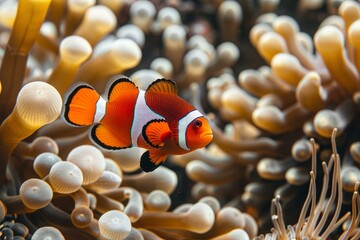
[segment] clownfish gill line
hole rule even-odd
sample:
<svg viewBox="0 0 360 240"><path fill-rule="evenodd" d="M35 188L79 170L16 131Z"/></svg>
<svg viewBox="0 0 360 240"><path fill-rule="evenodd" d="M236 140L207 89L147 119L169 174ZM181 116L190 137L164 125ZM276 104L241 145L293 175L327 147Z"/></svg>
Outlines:
<svg viewBox="0 0 360 240"><path fill-rule="evenodd" d="M185 150L190 150L187 145L186 140L186 131L189 124L195 119L203 116L198 110L194 110L190 112L189 113L179 120L178 129L178 142L180 147Z"/></svg>
<svg viewBox="0 0 360 240"><path fill-rule="evenodd" d="M131 129L131 139L133 146L137 146L137 142L138 138L142 132L143 127L150 121L154 119L163 120L165 120L165 118L151 110L146 103L145 98L145 91L141 90L140 90L138 95L134 109L134 117Z"/></svg>
<svg viewBox="0 0 360 240"><path fill-rule="evenodd" d="M96 104L96 109L94 117L94 121L92 122L100 122L103 117L105 116L106 112L106 101L100 96Z"/></svg>

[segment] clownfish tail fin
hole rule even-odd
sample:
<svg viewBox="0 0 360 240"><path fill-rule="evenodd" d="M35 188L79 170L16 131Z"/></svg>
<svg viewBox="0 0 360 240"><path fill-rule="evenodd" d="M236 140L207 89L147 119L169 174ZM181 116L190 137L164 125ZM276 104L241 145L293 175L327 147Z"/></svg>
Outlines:
<svg viewBox="0 0 360 240"><path fill-rule="evenodd" d="M95 90L91 86L82 84L76 86L71 90L70 90L65 99L64 111L63 114L65 119L69 124L77 126L85 126L90 125L96 121L97 109L97 105L100 98L104 102L105 102Z"/></svg>

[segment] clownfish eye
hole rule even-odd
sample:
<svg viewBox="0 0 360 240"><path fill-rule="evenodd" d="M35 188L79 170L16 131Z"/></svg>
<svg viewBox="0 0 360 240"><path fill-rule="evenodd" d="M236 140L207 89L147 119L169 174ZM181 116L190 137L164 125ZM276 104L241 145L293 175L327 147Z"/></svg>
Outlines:
<svg viewBox="0 0 360 240"><path fill-rule="evenodd" d="M202 126L202 122L199 120L195 120L194 123L194 127L196 128L200 128Z"/></svg>

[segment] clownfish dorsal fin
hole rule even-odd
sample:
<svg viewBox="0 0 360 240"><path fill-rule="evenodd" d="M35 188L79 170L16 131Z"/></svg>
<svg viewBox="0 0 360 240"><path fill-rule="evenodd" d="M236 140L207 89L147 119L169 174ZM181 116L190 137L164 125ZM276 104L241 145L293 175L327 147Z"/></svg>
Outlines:
<svg viewBox="0 0 360 240"><path fill-rule="evenodd" d="M158 79L151 83L148 87L146 91L146 93L167 93L177 95L177 87L175 83L175 82L172 81L167 79L161 78L163 79Z"/></svg>
<svg viewBox="0 0 360 240"><path fill-rule="evenodd" d="M163 163L166 159L167 155L164 155L160 149L152 149L147 151L141 156L140 165L141 169L145 172L149 172L153 171L161 165L163 164Z"/></svg>
<svg viewBox="0 0 360 240"><path fill-rule="evenodd" d="M164 144L165 139L169 138L172 134L166 121L161 119L156 119L149 121L143 128L142 133L145 140L149 145L155 148L159 148L163 146Z"/></svg>
<svg viewBox="0 0 360 240"><path fill-rule="evenodd" d="M111 102L115 100L119 96L122 94L126 93L128 94L135 91L136 95L139 91L138 87L136 86L134 82L132 82L129 78L122 75L114 77L112 81L110 81L111 83L108 88L108 101Z"/></svg>
<svg viewBox="0 0 360 240"><path fill-rule="evenodd" d="M92 140L98 145L105 149L110 150L116 150L128 148L132 147L131 141L126 139L121 139L115 136L103 125L101 124L97 124L92 127L90 134Z"/></svg>

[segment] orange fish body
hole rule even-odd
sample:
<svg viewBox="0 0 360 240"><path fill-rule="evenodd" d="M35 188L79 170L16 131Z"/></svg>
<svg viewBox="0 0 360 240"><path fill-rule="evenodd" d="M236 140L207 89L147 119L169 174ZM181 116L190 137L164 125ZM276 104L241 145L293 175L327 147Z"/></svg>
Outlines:
<svg viewBox="0 0 360 240"><path fill-rule="evenodd" d="M169 154L176 155L183 154L208 145L212 139L212 132L208 121L199 111L183 99L177 96L177 89L174 82L164 79L159 79L150 84L146 91L140 90L128 77L118 75L108 88L108 101L104 100L91 86L83 84L77 86L69 93L64 105L64 117L67 122L76 126L82 126L93 125L90 132L90 138L97 145L106 150L118 150L133 147L140 147L148 149L141 157L140 166L146 172L152 171L162 164Z"/></svg>

